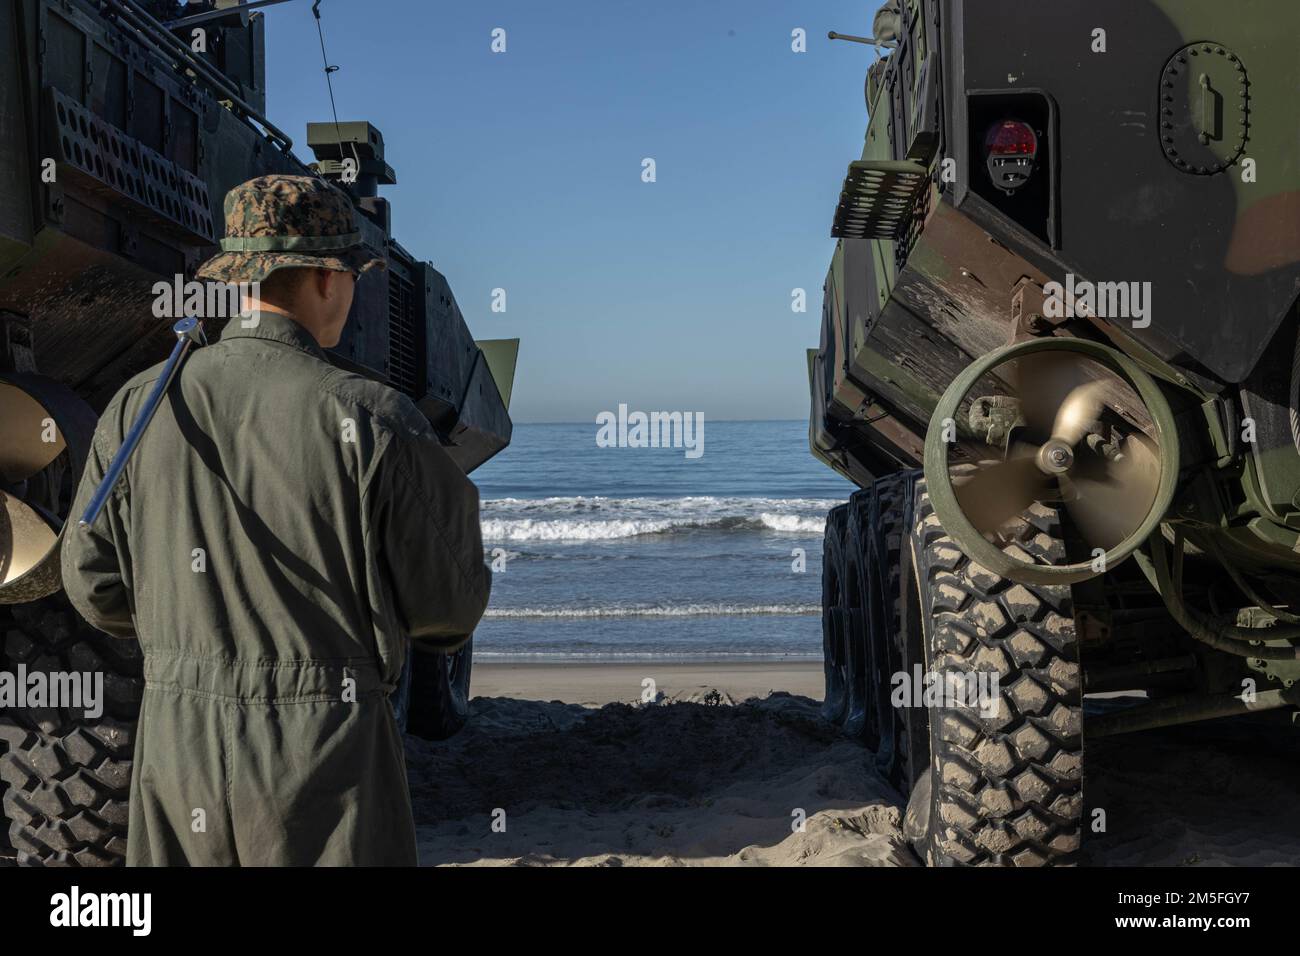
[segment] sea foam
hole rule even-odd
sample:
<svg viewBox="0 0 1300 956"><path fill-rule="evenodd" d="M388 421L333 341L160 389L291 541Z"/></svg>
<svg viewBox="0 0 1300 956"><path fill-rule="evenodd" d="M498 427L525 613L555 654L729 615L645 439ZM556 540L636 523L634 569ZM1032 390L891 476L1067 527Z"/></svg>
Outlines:
<svg viewBox="0 0 1300 956"><path fill-rule="evenodd" d="M637 498L569 497L534 499L509 498L484 501L482 508L482 533L485 541L596 541L689 531L762 531L815 536L823 533L826 512L838 502L831 500L694 496L679 498Z"/></svg>
<svg viewBox="0 0 1300 956"><path fill-rule="evenodd" d="M571 619L649 617L720 617L743 616L807 616L821 614L821 606L812 604L773 604L755 605L733 604L690 604L684 605L632 606L552 607L488 608L484 618L531 619Z"/></svg>

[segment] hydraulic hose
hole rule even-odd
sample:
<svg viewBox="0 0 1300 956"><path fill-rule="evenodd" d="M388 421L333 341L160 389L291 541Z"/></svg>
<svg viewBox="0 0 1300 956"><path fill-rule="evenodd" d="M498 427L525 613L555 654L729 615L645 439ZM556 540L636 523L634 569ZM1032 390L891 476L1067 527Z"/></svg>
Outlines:
<svg viewBox="0 0 1300 956"><path fill-rule="evenodd" d="M1162 534L1158 531L1148 538L1150 557L1139 548L1133 555L1139 567L1163 599L1172 617L1191 637L1215 649L1238 657L1268 660L1300 660L1300 647L1278 648L1263 646L1244 646L1243 641L1258 642L1280 640L1295 640L1300 638L1300 626L1283 626L1261 629L1212 624L1185 604L1180 592L1176 590L1171 575L1165 542Z"/></svg>
<svg viewBox="0 0 1300 956"><path fill-rule="evenodd" d="M1300 615L1278 608L1268 601L1252 586L1239 569L1232 565L1220 546L1212 540L1209 543L1209 551L1224 568L1233 582L1249 600L1275 619L1295 624L1300 624Z"/></svg>

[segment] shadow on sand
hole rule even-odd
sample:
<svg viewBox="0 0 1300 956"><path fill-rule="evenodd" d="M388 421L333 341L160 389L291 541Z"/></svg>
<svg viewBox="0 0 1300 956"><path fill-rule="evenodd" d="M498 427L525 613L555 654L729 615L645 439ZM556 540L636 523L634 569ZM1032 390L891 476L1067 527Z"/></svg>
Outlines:
<svg viewBox="0 0 1300 956"><path fill-rule="evenodd" d="M436 744L408 738L407 757L423 865L491 863L521 865L917 865L918 859L901 836L902 797L872 769L869 752L820 719L817 701L776 692L741 704L677 702L645 707L612 704L597 710L556 702L477 697L468 729L452 741ZM1300 734L1289 725L1261 718L1190 725L1090 743L1086 760L1084 865L1296 864L1300 859Z"/></svg>

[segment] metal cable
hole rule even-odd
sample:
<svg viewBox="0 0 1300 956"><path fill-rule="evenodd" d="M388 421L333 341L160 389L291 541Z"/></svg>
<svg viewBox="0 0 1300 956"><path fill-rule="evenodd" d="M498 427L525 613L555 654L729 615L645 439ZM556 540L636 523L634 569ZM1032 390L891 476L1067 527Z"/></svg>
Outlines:
<svg viewBox="0 0 1300 956"><path fill-rule="evenodd" d="M343 142L332 85L331 74L339 70L338 66L329 64L323 37L322 20L319 8L322 0L314 0L312 11L316 21L323 63L323 69L326 78L340 156L340 162L344 160L343 149ZM353 155L359 172L361 163L355 143L351 143Z"/></svg>

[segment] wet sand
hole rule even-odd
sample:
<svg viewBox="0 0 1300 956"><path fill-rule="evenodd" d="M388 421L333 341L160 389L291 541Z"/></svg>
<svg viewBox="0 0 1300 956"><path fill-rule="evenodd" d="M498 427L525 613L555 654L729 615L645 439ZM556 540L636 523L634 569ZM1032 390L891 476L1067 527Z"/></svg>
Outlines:
<svg viewBox="0 0 1300 956"><path fill-rule="evenodd" d="M514 698L544 701L556 700L596 707L609 703L635 703L643 700L646 679L654 680L654 690L672 699L714 689L736 701L765 696L776 690L811 698L820 698L823 691L823 664L819 661L756 663L694 664L664 663L588 664L483 663L477 660L473 663L472 688L473 696Z"/></svg>

